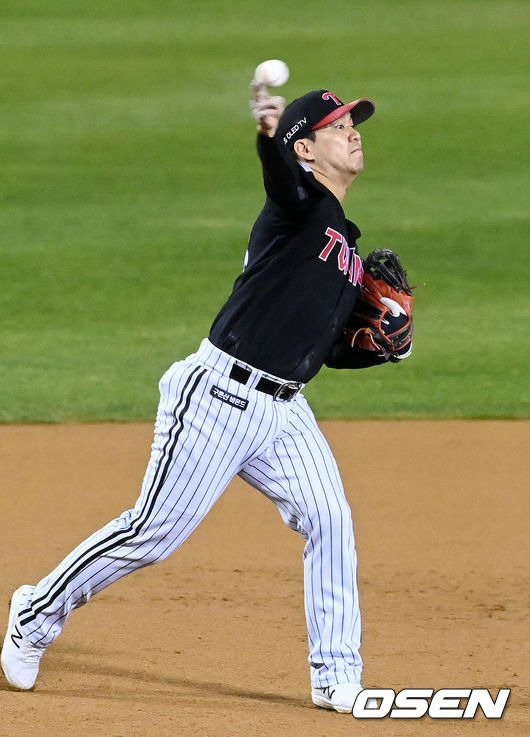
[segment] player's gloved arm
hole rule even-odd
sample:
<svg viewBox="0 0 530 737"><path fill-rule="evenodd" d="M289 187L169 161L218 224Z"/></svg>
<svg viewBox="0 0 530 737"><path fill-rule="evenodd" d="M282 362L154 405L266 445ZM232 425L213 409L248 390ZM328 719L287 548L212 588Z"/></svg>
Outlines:
<svg viewBox="0 0 530 737"><path fill-rule="evenodd" d="M413 304L412 289L408 282L407 275L397 255L389 249L376 249L369 254L364 263L364 274L361 290L352 314L342 334L332 347L330 354L325 362L327 366L334 368L362 368L388 362L400 362L412 354L413 322L412 316Z"/></svg>
<svg viewBox="0 0 530 737"><path fill-rule="evenodd" d="M349 340L343 334L332 347L325 361L325 365L330 368L337 369L357 369L370 367L383 364L387 362L386 357L374 351L357 348L352 348Z"/></svg>
<svg viewBox="0 0 530 737"><path fill-rule="evenodd" d="M371 252L365 260L363 280L359 296L344 333L352 348L376 353L391 362L400 362L412 353L413 325L413 293L408 281L406 272L397 255L392 250L379 248Z"/></svg>

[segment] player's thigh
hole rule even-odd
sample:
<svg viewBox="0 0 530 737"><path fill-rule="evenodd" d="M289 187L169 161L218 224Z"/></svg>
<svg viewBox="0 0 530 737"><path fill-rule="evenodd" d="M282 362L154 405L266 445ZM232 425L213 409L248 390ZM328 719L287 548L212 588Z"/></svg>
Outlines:
<svg viewBox="0 0 530 737"><path fill-rule="evenodd" d="M277 505L286 523L292 527L308 534L315 528L322 529L351 520L350 508L346 499L338 467L328 443L319 428L311 410L302 397L292 408L289 422L285 429L263 453L251 459L240 473L242 477L263 493Z"/></svg>

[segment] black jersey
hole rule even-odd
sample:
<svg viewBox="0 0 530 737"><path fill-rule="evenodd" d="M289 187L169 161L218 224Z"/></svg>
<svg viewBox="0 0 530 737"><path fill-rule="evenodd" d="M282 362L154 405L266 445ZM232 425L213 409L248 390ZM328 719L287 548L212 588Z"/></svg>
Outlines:
<svg viewBox="0 0 530 737"><path fill-rule="evenodd" d="M346 218L341 204L328 188L318 182L309 168L303 166L274 139L258 135L258 152L262 162L267 200L250 234L244 270L235 282L232 293L213 323L209 338L215 346L246 363L283 379L307 383L325 363L337 367L360 367L382 362L374 353L364 351L346 351L343 331L358 296L363 274L363 262L357 252L356 242L360 235L358 227Z"/></svg>

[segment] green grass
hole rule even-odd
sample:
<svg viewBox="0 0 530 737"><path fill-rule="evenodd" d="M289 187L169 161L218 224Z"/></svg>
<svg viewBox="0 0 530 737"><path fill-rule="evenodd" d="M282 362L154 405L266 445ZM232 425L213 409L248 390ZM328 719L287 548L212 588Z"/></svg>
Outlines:
<svg viewBox="0 0 530 737"><path fill-rule="evenodd" d="M524 269L528 228L528 60L525 48L530 16L527 3L478 0L303 3L305 9L272 0L264 6L246 2L64 2L3 2L0 27L3 69L2 96L0 215L0 422L152 419L157 406L157 380L171 362L196 349L241 268L248 232L264 200L246 91L255 64L268 57L285 58L293 75L282 91L289 99L320 85L332 88L344 99L365 95L375 98L378 112L362 129L367 168L346 200L345 209L362 230L361 254L383 244L399 252L417 289L415 354L406 363L354 372L324 370L305 390L319 417L527 417L528 271Z"/></svg>

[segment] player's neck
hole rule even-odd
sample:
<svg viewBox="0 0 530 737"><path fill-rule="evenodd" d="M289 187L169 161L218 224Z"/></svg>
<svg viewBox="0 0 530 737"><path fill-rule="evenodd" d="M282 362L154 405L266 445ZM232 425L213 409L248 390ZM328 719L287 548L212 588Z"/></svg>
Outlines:
<svg viewBox="0 0 530 737"><path fill-rule="evenodd" d="M328 189L330 190L340 203L342 203L357 174L350 173L346 176L342 177L335 177L331 178L324 173L313 169L313 174L316 179Z"/></svg>

